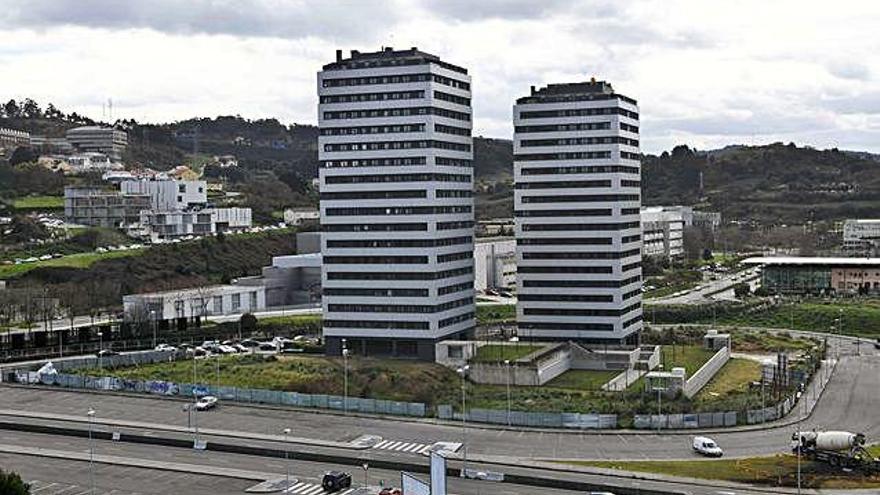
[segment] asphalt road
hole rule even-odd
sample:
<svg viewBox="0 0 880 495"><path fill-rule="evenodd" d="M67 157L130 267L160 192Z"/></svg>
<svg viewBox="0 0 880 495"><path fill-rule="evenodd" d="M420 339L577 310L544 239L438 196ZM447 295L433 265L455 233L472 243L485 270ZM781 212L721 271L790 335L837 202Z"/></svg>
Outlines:
<svg viewBox="0 0 880 495"><path fill-rule="evenodd" d="M417 456L418 447L401 447L403 443L427 445L437 441L461 442L466 439L469 454L524 459L660 459L692 458L689 434L658 434L649 432L633 434L584 432L530 431L470 427L464 432L459 424L451 423L438 424L432 420L414 422L380 418L347 416L321 411L301 411L235 405L223 402L216 410L198 414L201 428L279 435L284 428L293 428L292 436L346 442L364 435L374 435L398 444L387 454ZM65 391L57 389L38 389L3 387L0 391L0 409L47 412L80 416L84 422L89 408L97 410L96 422L106 418L187 427L188 414L183 410L183 401L156 397L130 396ZM812 416L802 427L851 430L865 432L871 442L880 440L880 357L874 349L863 345L861 357L845 353ZM793 426L762 431L739 431L712 434L729 456L749 456L784 452L787 448ZM851 354L855 346L844 342Z"/></svg>
<svg viewBox="0 0 880 495"><path fill-rule="evenodd" d="M330 469L351 472L354 487L364 486L364 471L347 466L216 452L105 441L94 441L95 457L110 456L136 463L140 460L186 465L199 473L199 466L239 471L245 470L276 475L276 479L283 478L287 465L298 484L292 493L296 495L319 495L324 493L319 487L321 474ZM41 495L78 495L87 493L90 481L87 458L89 439L62 437L40 434L0 431L0 447L24 446L66 452L80 460L44 458L30 455L0 454L0 465L19 473L27 480L36 480L43 490L34 493ZM257 480L245 480L192 473L182 473L100 463L95 464L95 476L98 493L119 495L185 493L190 494L234 494L256 484ZM506 470L510 474L536 474L572 481L580 481L605 485L611 491L620 486L646 488L696 495L713 495L732 492L728 489L692 484L574 473L547 473L539 470L523 468ZM460 495L529 495L537 493L544 495L572 495L580 492L448 477L449 493ZM367 473L367 486L378 486L381 480L386 486L399 486L400 472L370 468ZM769 492L736 488L734 494L745 495ZM369 464L370 457L368 452L363 458ZM427 475L416 475L425 480Z"/></svg>
<svg viewBox="0 0 880 495"><path fill-rule="evenodd" d="M646 304L697 304L714 302L717 299L724 299L728 300L733 298L733 286L739 283L747 282L751 284L753 289L757 286L759 275L752 273L745 278L734 280L734 277L741 277L742 273L730 273L718 276L718 280L710 280L701 282L699 290L690 290L686 293L678 296L667 296L654 299L645 299Z"/></svg>

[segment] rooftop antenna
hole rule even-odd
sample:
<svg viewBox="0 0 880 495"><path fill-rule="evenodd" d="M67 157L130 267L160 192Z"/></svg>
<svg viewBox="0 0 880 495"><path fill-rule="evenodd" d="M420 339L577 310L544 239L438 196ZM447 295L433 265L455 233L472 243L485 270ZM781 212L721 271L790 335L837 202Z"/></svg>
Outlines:
<svg viewBox="0 0 880 495"><path fill-rule="evenodd" d="M108 106L109 120L112 124L113 118L113 105L112 98L108 98Z"/></svg>

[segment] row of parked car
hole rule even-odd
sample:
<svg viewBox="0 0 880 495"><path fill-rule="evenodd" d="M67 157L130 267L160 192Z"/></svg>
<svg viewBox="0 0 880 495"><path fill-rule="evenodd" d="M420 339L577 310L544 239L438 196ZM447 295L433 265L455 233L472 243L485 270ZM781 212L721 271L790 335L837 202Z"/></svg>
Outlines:
<svg viewBox="0 0 880 495"><path fill-rule="evenodd" d="M171 352L184 351L187 355L204 356L210 354L214 355L223 354L237 354L257 351L286 352L301 352L301 345L318 345L318 339L305 336L297 336L292 339L277 335L270 340L262 341L254 339L232 340L219 341L215 340L208 340L197 346L189 344L182 344L178 347L163 343L156 346L154 350Z"/></svg>

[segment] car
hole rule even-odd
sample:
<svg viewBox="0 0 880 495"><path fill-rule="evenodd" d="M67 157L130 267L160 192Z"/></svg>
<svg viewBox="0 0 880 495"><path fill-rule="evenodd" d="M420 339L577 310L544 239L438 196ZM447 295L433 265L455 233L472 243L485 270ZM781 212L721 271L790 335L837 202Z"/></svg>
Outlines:
<svg viewBox="0 0 880 495"><path fill-rule="evenodd" d="M242 347L250 348L259 347L260 343L260 342L257 341L252 339L245 339L241 341L239 345L244 346Z"/></svg>
<svg viewBox="0 0 880 495"><path fill-rule="evenodd" d="M157 345L154 350L157 351L161 351L176 352L177 348L168 344L162 343L158 345Z"/></svg>
<svg viewBox="0 0 880 495"><path fill-rule="evenodd" d="M381 490L378 495L403 495L402 489L386 487Z"/></svg>
<svg viewBox="0 0 880 495"><path fill-rule="evenodd" d="M271 343L278 345L283 346L286 344L291 343L294 341L290 339L282 336L277 336L272 339Z"/></svg>
<svg viewBox="0 0 880 495"><path fill-rule="evenodd" d="M875 349L880 349L880 338L878 338L876 342L874 344Z"/></svg>
<svg viewBox="0 0 880 495"><path fill-rule="evenodd" d="M263 351L273 351L277 350L277 346L272 342L262 342L258 344L258 348Z"/></svg>
<svg viewBox="0 0 880 495"><path fill-rule="evenodd" d="M239 352L235 347L228 345L219 345L217 349L219 353L224 354L235 354Z"/></svg>
<svg viewBox="0 0 880 495"><path fill-rule="evenodd" d="M106 357L119 355L119 352L115 351L111 349L102 349L96 353L96 356L101 357Z"/></svg>
<svg viewBox="0 0 880 495"><path fill-rule="evenodd" d="M239 343L237 343L230 346L233 348L238 352L244 353L250 351L250 348Z"/></svg>
<svg viewBox="0 0 880 495"><path fill-rule="evenodd" d="M342 471L327 471L322 478L322 486L326 492L334 492L342 490L351 486L352 479L350 474Z"/></svg>
<svg viewBox="0 0 880 495"><path fill-rule="evenodd" d="M722 449L709 437L698 436L693 438L692 447L695 452L705 456L716 457L721 457L723 453Z"/></svg>
<svg viewBox="0 0 880 495"><path fill-rule="evenodd" d="M216 407L219 401L216 396L204 396L199 399L195 404L195 409L198 411L205 411Z"/></svg>

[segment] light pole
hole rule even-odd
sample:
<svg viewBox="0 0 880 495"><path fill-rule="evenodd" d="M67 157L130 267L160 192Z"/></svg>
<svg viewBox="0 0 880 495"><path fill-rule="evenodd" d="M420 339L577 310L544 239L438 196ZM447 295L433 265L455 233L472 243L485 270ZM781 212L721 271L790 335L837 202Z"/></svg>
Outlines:
<svg viewBox="0 0 880 495"><path fill-rule="evenodd" d="M90 408L87 413L89 424L89 460L90 480L91 494L93 495L96 493L96 489L94 473L94 447L92 429L93 431L93 420L95 413L95 409Z"/></svg>
<svg viewBox="0 0 880 495"><path fill-rule="evenodd" d="M99 346L98 359L99 369L103 370L102 362L103 352L102 354L103 348L103 339L102 341L103 332L99 331L97 334L99 338Z"/></svg>
<svg viewBox="0 0 880 495"><path fill-rule="evenodd" d="M153 337L152 344L154 349L156 348L157 344L157 326L156 313L155 309L150 311L151 320L153 324L152 326L153 328Z"/></svg>
<svg viewBox="0 0 880 495"><path fill-rule="evenodd" d="M347 339L342 338L342 354L344 365L344 391L343 410L346 415L347 413L348 381L348 362L349 350L347 347Z"/></svg>
<svg viewBox="0 0 880 495"><path fill-rule="evenodd" d="M456 370L461 377L462 409L461 413L462 421L462 450L463 454L462 461L461 477L466 478L467 448L467 432L466 421L467 417L466 406L466 376L469 370L469 365L466 365Z"/></svg>
<svg viewBox="0 0 880 495"><path fill-rule="evenodd" d="M286 471L285 482L285 491L289 490L290 486L290 476L289 453L289 448L288 437L291 431L290 427L283 430L285 441L285 467Z"/></svg>
<svg viewBox="0 0 880 495"><path fill-rule="evenodd" d="M508 426L511 426L511 364L511 360L505 360L504 363L507 368L507 383L506 381L507 389L507 422Z"/></svg>
<svg viewBox="0 0 880 495"><path fill-rule="evenodd" d="M797 491L798 495L802 494L801 493L801 454L802 442L801 433L797 431L797 451L796 449L797 455Z"/></svg>
<svg viewBox="0 0 880 495"><path fill-rule="evenodd" d="M362 467L364 471L364 488L368 488L368 474L369 464L365 461L362 465Z"/></svg>

